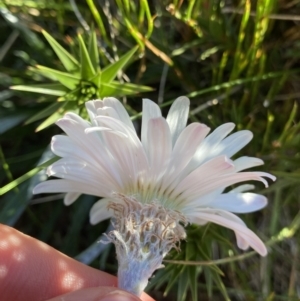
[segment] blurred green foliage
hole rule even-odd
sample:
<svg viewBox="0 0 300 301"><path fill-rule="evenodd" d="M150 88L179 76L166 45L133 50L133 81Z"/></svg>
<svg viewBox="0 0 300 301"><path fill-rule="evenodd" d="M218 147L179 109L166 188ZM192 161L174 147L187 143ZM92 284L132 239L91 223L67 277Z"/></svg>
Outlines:
<svg viewBox="0 0 300 301"><path fill-rule="evenodd" d="M95 200L92 196L84 196L68 209L63 206L62 201L46 202L63 199L61 195L33 198L31 191L34 184L46 178L43 168L55 159L48 148L51 136L60 131L52 123L67 110L80 111L87 99L109 95L120 97L138 125L142 96L155 100L165 110L177 96L186 95L191 99L190 121L204 122L212 128L229 121L236 123L238 129L250 129L254 134L254 140L242 151L244 155L260 157L265 161L264 169L276 175L279 179L267 189L258 186L256 190L268 196L269 206L259 213L243 216L245 222L260 235L269 247L269 256L261 259L253 252L242 253L237 249L231 232L215 225L202 227L188 226L188 241L182 243L180 253L172 252L166 261L166 268L159 271L150 283L149 292L158 300L299 300L300 190L300 135L299 106L300 92L299 75L300 1L250 0L221 1L217 0L130 1L126 0L107 1L43 0L31 1L3 0L0 4L0 82L0 140L1 184L0 221L44 241L78 260L112 273L116 273L116 260L107 247L97 243L99 236L110 226L108 222L92 227L88 222L88 212Z"/></svg>

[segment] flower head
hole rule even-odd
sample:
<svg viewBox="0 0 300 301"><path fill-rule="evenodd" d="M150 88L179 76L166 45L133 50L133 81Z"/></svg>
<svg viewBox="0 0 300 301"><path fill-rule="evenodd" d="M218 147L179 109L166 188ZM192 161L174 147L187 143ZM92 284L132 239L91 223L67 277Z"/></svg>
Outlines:
<svg viewBox="0 0 300 301"><path fill-rule="evenodd" d="M124 229L122 218L117 218L126 210L132 220L135 210L144 210L143 206L154 216L160 216L164 210L167 216L174 216L174 212L180 216L179 220L200 225L211 222L230 228L235 232L239 248L246 249L250 246L260 254L264 256L267 252L265 245L245 224L235 213L245 213L259 210L267 204L266 197L254 193L244 192L252 188L252 185L243 185L224 193L225 188L234 184L251 180L260 181L268 185L264 177L276 180L273 176L267 173L255 171L245 173L243 170L263 164L261 159L250 157L241 157L235 160L229 159L252 139L252 132L245 130L229 135L234 128L234 123L225 123L208 135L210 130L205 124L197 123L187 124L189 109L189 100L185 97L179 97L172 105L166 119L162 117L160 108L153 102L147 99L143 99L143 109L141 139L138 137L131 119L121 103L116 98L106 98L102 101L98 100L86 102L86 106L90 119L90 123L72 112L67 114L56 123L67 135L55 135L52 140L52 151L62 158L48 167L48 175L60 178L41 183L34 189L34 193L66 192L65 204L71 204L82 193L90 194L102 197L92 208L90 214L91 223L95 224L110 217L116 217L116 227ZM138 218L134 218L126 229L129 234L137 229L139 242L145 242L144 232L139 232L146 224L150 227L151 223L142 219L137 227ZM165 228L172 218L164 222L162 228L156 231L167 231L174 241L184 238L179 223L165 230ZM118 238L118 233L112 233L112 240L120 242L124 238ZM160 208L159 212L153 213L149 208Z"/></svg>

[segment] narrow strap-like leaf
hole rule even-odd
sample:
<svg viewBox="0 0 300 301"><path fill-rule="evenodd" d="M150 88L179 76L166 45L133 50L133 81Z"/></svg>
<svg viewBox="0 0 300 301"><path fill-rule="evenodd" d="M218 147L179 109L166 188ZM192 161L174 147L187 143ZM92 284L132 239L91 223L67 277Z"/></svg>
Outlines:
<svg viewBox="0 0 300 301"><path fill-rule="evenodd" d="M11 182L1 188L0 189L0 195L2 195L14 188L18 186L20 184L29 179L36 174L41 170L50 165L59 159L58 157L53 157L55 158L52 158L46 162L34 168L25 174Z"/></svg>

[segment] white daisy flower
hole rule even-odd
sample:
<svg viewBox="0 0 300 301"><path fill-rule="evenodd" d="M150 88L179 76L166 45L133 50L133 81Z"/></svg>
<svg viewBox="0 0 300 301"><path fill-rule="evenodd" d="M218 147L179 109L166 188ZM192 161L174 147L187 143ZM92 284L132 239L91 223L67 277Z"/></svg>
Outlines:
<svg viewBox="0 0 300 301"><path fill-rule="evenodd" d="M234 160L229 159L252 140L252 132L245 130L229 135L234 128L234 123L227 123L220 126L208 136L210 130L205 124L193 123L186 126L189 112L189 98L179 97L172 105L166 119L162 117L160 107L148 99L143 99L141 141L129 116L122 104L117 99L109 97L103 100L88 101L86 106L91 122L84 120L76 114L68 113L56 123L67 135L57 135L52 138L52 151L61 159L48 167L48 175L60 178L41 183L35 187L34 193L66 193L64 201L67 206L72 203L83 193L102 197L91 209L90 220L93 225L112 216L115 229L109 235L109 239L115 243L119 264L119 287L124 288L138 295L142 292L154 270L160 267L163 258L176 243L185 237L184 224L191 223L202 225L211 222L232 229L235 233L238 247L244 250L251 247L264 257L267 253L265 245L245 224L235 213L246 213L256 211L266 206L268 200L262 195L247 192L253 185L243 185L224 193L225 188L234 184L251 180L260 181L268 185L264 177L275 180L274 176L263 172L242 170L263 164L261 159L250 157L241 157Z"/></svg>

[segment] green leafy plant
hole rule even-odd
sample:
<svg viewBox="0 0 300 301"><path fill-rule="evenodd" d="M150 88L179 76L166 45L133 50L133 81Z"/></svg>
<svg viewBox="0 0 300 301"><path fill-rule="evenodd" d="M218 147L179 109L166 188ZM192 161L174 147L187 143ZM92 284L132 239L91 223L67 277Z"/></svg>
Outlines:
<svg viewBox="0 0 300 301"><path fill-rule="evenodd" d="M153 90L149 87L130 83L125 83L115 80L117 76L121 71L130 61L137 50L139 46L136 46L122 56L116 61L101 69L99 61L99 52L97 44L97 38L94 30L90 33L87 44L80 34L77 40L79 51L79 59L77 59L60 45L49 33L43 31L44 36L56 54L65 70L65 71L58 70L39 65L29 68L33 73L39 75L52 81L54 83L47 83L32 85L20 85L12 86L11 89L21 91L33 92L51 96L59 97L46 108L29 118L26 122L27 124L41 119L46 118L38 127L35 131L39 131L54 123L58 119L67 111L80 111L86 101L92 99L102 98L110 96L119 97Z"/></svg>

